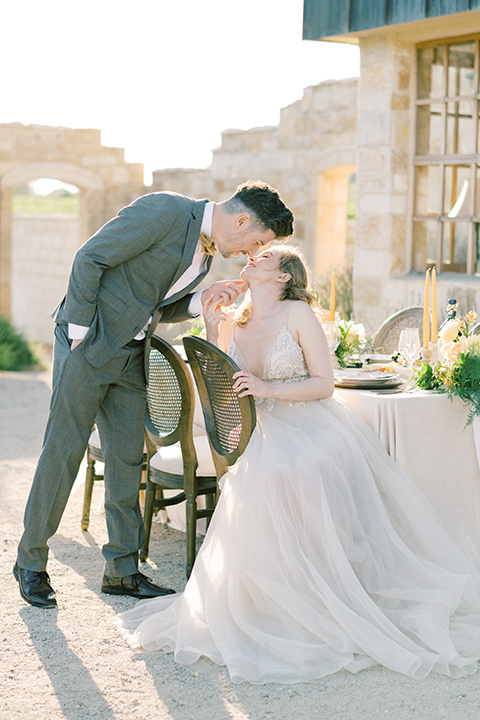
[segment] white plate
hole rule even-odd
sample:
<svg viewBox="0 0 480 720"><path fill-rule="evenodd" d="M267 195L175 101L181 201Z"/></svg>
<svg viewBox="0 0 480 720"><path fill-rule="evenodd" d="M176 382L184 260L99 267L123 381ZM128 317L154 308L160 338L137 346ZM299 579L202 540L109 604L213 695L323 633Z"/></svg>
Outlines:
<svg viewBox="0 0 480 720"><path fill-rule="evenodd" d="M397 353L386 354L370 353L366 353L360 356L360 360L364 363L364 367L368 367L368 363L366 363L367 358L373 363L382 363L386 364L392 362L392 356Z"/></svg>
<svg viewBox="0 0 480 720"><path fill-rule="evenodd" d="M334 374L335 384L338 387L345 388L368 389L376 389L386 387L396 387L405 381L396 375L391 373L387 373L376 371L352 370L336 370Z"/></svg>

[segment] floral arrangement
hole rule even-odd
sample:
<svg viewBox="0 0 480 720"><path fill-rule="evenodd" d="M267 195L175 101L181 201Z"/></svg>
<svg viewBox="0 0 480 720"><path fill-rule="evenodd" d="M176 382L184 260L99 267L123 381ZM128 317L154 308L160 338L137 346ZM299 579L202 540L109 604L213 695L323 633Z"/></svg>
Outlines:
<svg viewBox="0 0 480 720"><path fill-rule="evenodd" d="M348 359L355 353L359 352L365 347L366 341L366 336L364 324L356 323L343 319L338 321L338 325L340 336L340 340L335 352L336 357L340 366L345 367Z"/></svg>
<svg viewBox="0 0 480 720"><path fill-rule="evenodd" d="M480 336L469 334L478 315L471 310L465 317L458 315L448 320L439 331L439 338L441 349L441 360L433 366L423 363L416 377L416 385L423 389L436 389L447 394L451 397L458 396L465 402L470 403L470 411L467 421L467 425L471 423L474 416L480 416Z"/></svg>

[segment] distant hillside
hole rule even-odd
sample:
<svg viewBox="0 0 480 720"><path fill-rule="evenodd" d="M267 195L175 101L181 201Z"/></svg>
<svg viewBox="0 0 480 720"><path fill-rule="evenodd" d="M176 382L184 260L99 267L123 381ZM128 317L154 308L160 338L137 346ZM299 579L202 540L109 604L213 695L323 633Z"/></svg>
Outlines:
<svg viewBox="0 0 480 720"><path fill-rule="evenodd" d="M45 196L29 194L19 194L13 193L12 208L13 213L79 213L79 200L78 195L68 194L64 194L60 195L55 193Z"/></svg>

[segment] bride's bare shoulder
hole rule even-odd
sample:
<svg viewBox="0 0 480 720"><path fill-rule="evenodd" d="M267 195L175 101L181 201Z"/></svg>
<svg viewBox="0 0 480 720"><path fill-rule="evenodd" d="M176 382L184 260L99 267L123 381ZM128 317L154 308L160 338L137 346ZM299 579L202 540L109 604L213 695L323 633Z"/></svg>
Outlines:
<svg viewBox="0 0 480 720"><path fill-rule="evenodd" d="M289 303L288 313L289 319L300 322L308 322L315 319L316 321L317 317L311 306L306 302L302 300L292 300L287 302Z"/></svg>

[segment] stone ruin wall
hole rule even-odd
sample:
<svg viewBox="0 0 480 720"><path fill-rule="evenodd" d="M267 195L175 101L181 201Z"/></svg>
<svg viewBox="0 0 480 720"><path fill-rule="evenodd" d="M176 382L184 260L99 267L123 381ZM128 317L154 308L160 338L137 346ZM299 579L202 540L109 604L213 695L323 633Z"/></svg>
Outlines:
<svg viewBox="0 0 480 720"><path fill-rule="evenodd" d="M322 233L319 218L320 193L322 181L327 177L339 178L343 188L345 178L355 171L357 87L358 78L339 81L328 81L305 89L301 99L281 110L279 125L255 128L246 131L228 130L222 133L222 145L214 151L211 167L204 171L177 169L159 170L153 174L152 191L169 189L195 197L207 197L215 201L221 201L231 195L239 184L248 179L262 179L277 188L295 216L294 242L303 250L315 275L323 274L333 267L353 264L353 232L346 233L346 201L342 194L336 218L330 218ZM215 271L218 277L231 276L233 263L215 259ZM334 228L338 231L333 234L327 231Z"/></svg>
<svg viewBox="0 0 480 720"><path fill-rule="evenodd" d="M100 130L13 124L0 124L0 313L12 319L15 326L31 339L46 343L51 343L52 329L50 313L64 293L74 253L81 244L122 207L144 192L143 165L125 163L123 149L101 146ZM78 216L52 215L38 215L12 216L12 191L17 186L42 177L53 178L78 186L80 210Z"/></svg>
<svg viewBox="0 0 480 720"><path fill-rule="evenodd" d="M277 187L296 218L294 242L302 248L315 274L353 262L353 239L346 227L345 178L355 170L357 79L330 81L306 88L301 99L281 110L279 125L246 130L228 130L223 133L221 146L213 152L212 165L206 169L165 169L154 172L152 187L144 187L142 165L125 163L123 149L101 146L100 131L14 124L0 125L0 313L13 317L15 324L29 337L48 344L52 331L49 314L64 292L75 249L124 206L143 193L168 190L219 201L231 195L239 184L248 179L262 179ZM80 217L58 217L57 233L50 217L16 218L12 229L11 194L14 187L40 177L55 178L80 187ZM209 279L236 276L243 262L226 261L217 256ZM331 197L332 204L322 204L321 195ZM335 206L335 194L340 198Z"/></svg>

